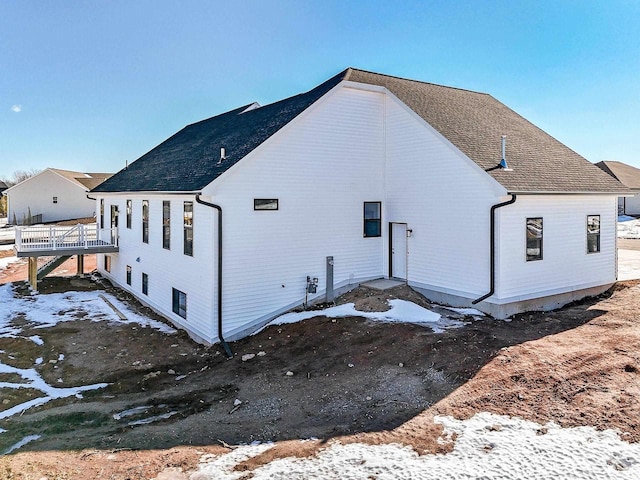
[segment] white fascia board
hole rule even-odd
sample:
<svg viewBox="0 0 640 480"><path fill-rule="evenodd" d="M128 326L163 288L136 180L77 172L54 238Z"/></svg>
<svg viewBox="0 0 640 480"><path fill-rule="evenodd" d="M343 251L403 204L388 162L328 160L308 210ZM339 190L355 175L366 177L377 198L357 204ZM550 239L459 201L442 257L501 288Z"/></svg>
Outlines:
<svg viewBox="0 0 640 480"><path fill-rule="evenodd" d="M211 197L213 188L222 182L226 181L227 177L231 176L240 168L242 168L242 164L254 157L259 155L268 143L272 142L273 138L283 135L304 118L309 115L337 91L345 86L345 84L350 82L341 81L297 116L250 152L225 171L202 189L202 194Z"/></svg>
<svg viewBox="0 0 640 480"><path fill-rule="evenodd" d="M372 91L379 91L385 93L389 98L395 102L417 121L421 125L440 140L457 156L478 172L482 173L494 187L498 196L504 196L508 193L506 188L491 176L475 162L467 156L444 136L409 107L385 87L376 86L354 82L342 82L348 83L348 87L358 89Z"/></svg>

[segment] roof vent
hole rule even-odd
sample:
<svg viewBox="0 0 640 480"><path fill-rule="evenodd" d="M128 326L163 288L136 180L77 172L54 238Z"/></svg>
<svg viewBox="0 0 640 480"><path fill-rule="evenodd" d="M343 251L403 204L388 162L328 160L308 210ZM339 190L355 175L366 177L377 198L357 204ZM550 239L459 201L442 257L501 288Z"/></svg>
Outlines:
<svg viewBox="0 0 640 480"><path fill-rule="evenodd" d="M506 135L502 135L501 137L502 157L502 158L499 165L505 171L512 171L511 167L510 169L506 160Z"/></svg>
<svg viewBox="0 0 640 480"><path fill-rule="evenodd" d="M226 151L224 147L221 147L220 152L220 158L218 164L222 163L226 158Z"/></svg>

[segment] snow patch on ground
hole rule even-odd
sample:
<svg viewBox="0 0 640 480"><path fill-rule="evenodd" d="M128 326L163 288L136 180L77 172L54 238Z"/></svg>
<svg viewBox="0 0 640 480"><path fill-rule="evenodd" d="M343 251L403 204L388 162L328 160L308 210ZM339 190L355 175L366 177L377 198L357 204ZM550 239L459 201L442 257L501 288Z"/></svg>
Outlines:
<svg viewBox="0 0 640 480"><path fill-rule="evenodd" d="M621 440L614 430L598 431L591 427L562 428L553 423L542 425L521 419L480 412L469 420L457 420L450 417L436 417L436 421L444 426L445 441L456 435L453 452L446 454L420 456L409 447L396 444L374 445L332 443L314 457L277 459L252 471L251 478L255 480L300 478L311 479L339 478L344 479L374 478L378 479L417 478L423 480L448 478L453 479L502 479L521 478L550 479L569 478L578 480L601 478L627 480L640 478L640 444L630 444ZM216 479L222 480L246 478L247 471L234 471L236 465L271 448L271 444L239 447L224 455L203 455L197 472L191 476L199 480Z"/></svg>
<svg viewBox="0 0 640 480"><path fill-rule="evenodd" d="M424 308L412 302L399 299L393 299L388 302L391 308L384 312L364 312L355 309L355 303L350 303L319 310L289 313L276 318L265 326L286 324L299 322L313 317L322 316L333 318L352 316L366 318L374 321L416 323L429 327L436 333L440 333L447 329L461 327L467 323L444 317L439 314Z"/></svg>
<svg viewBox="0 0 640 480"><path fill-rule="evenodd" d="M21 440L3 452L4 455L11 453L16 450L17 450L28 443L37 440L42 437L39 435L30 435L25 437Z"/></svg>
<svg viewBox="0 0 640 480"><path fill-rule="evenodd" d="M116 323L136 323L142 326L156 329L164 333L170 334L175 333L175 329L163 323L138 314L110 294L97 291L56 293L52 294L39 294L27 297L15 297L10 283L0 286L0 336L5 336L2 331L9 328L14 336L21 331L10 325L15 316L21 315L30 323L35 324L35 328L45 328L52 327L61 322L72 321L83 319L93 321L106 321ZM127 319L121 320L99 295L104 295Z"/></svg>
<svg viewBox="0 0 640 480"><path fill-rule="evenodd" d="M636 239L640 238L640 220L626 215L622 215L618 217L617 230L617 234L618 238L632 239Z"/></svg>
<svg viewBox="0 0 640 480"><path fill-rule="evenodd" d="M84 391L104 388L109 385L105 383L77 387L63 388L58 388L48 385L34 368L28 369L21 369L0 363L0 373L13 374L19 375L25 382L18 383L14 382L0 382L0 389L5 388L15 389L24 388L34 389L42 392L44 396L24 402L8 409L0 412L0 419L7 418L30 408L44 404L54 399L65 398L77 395Z"/></svg>
<svg viewBox="0 0 640 480"><path fill-rule="evenodd" d="M22 261L24 261L24 260L15 256L8 256L10 257L0 258L0 270L7 268L10 264Z"/></svg>

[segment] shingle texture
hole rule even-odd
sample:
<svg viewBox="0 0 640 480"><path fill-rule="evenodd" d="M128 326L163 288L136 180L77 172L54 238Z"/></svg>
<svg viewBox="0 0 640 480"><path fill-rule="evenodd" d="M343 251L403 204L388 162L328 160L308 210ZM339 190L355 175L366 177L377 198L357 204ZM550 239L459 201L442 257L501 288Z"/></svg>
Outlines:
<svg viewBox="0 0 640 480"><path fill-rule="evenodd" d="M615 178L628 188L636 190L640 190L640 169L637 168L619 161L602 161L595 164L601 169Z"/></svg>
<svg viewBox="0 0 640 480"><path fill-rule="evenodd" d="M624 190L623 186L585 159L540 129L488 94L481 93L399 78L358 70L350 69L345 79L361 83L384 86L466 155L511 192L616 192ZM511 172L496 167L502 159L501 135L506 135L506 159Z"/></svg>
<svg viewBox="0 0 640 480"><path fill-rule="evenodd" d="M94 188L102 183L113 175L112 173L89 173L72 171L60 169L50 168L48 169L66 178L81 187L87 190Z"/></svg>
<svg viewBox="0 0 640 480"><path fill-rule="evenodd" d="M467 156L476 163L510 192L620 192L626 190L619 182L555 139L489 95L465 90L405 79L349 68L310 91L255 109L248 109L248 105L188 126L94 189L95 192L146 191L198 191L240 160L305 110L343 80L385 87ZM502 135L506 135L506 158L511 172L500 169ZM226 149L226 159L219 163L221 147Z"/></svg>
<svg viewBox="0 0 640 480"><path fill-rule="evenodd" d="M199 191L225 171L235 164L319 99L342 80L343 72L308 92L291 97L269 105L246 111L251 105L247 105L186 127L96 188L95 192L144 191ZM219 162L221 148L225 148L226 157L224 161Z"/></svg>

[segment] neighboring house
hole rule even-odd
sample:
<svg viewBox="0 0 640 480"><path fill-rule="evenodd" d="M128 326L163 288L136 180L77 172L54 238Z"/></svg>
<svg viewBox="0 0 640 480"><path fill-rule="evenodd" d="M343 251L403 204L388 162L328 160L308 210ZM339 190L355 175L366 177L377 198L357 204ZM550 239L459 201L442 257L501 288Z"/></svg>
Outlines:
<svg viewBox="0 0 640 480"><path fill-rule="evenodd" d="M95 202L86 197L89 191L103 182L113 174L106 173L87 173L49 168L5 190L8 200L8 222L20 225L65 220L95 216Z"/></svg>
<svg viewBox="0 0 640 480"><path fill-rule="evenodd" d="M618 213L629 215L640 215L640 169L618 161L602 161L595 164L600 168L627 187L632 195L618 197Z"/></svg>
<svg viewBox="0 0 640 480"><path fill-rule="evenodd" d="M603 291L616 281L616 200L625 188L617 181L489 95L348 68L310 91L264 106L250 104L186 127L94 189L102 228L119 224L119 254L100 255L99 272L201 340L210 343L244 337L276 316L306 301L325 299L367 280L385 277L400 278L431 299L457 306L472 306L501 318L526 310L553 308L578 298Z"/></svg>
<svg viewBox="0 0 640 480"><path fill-rule="evenodd" d="M0 194L1 194L5 191L6 191L8 187L5 182L0 180Z"/></svg>

